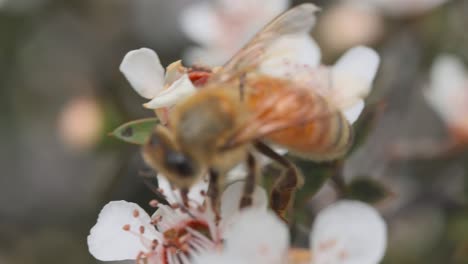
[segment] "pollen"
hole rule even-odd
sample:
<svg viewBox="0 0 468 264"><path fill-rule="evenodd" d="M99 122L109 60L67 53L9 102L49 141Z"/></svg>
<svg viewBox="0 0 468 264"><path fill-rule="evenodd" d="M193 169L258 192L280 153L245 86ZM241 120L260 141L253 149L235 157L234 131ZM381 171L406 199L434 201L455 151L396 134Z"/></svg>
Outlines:
<svg viewBox="0 0 468 264"><path fill-rule="evenodd" d="M138 218L139 216L139 211L135 209L133 212L133 217Z"/></svg>
<svg viewBox="0 0 468 264"><path fill-rule="evenodd" d="M121 228L125 231L129 231L130 229L130 225L128 224L125 225Z"/></svg>

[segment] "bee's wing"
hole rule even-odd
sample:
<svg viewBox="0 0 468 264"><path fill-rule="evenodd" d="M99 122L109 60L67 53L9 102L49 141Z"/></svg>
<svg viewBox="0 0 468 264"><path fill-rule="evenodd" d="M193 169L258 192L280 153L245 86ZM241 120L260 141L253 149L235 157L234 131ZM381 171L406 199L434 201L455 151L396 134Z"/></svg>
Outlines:
<svg viewBox="0 0 468 264"><path fill-rule="evenodd" d="M260 32L255 35L251 41L247 44L232 58L225 64L222 70L210 79L214 82L222 82L237 78L245 73L255 70L259 67L260 63L264 60L266 56L271 56L271 54L265 54L265 50L273 43L281 37L286 35L301 34L308 34L314 25L316 20L314 13L320 9L311 3L304 3L306 4L299 5L283 13L267 25Z"/></svg>
<svg viewBox="0 0 468 264"><path fill-rule="evenodd" d="M237 127L232 136L223 148L229 149L284 129L303 126L313 122L328 118L334 115L340 114L340 111L330 104L327 98L322 96L314 91L301 86L297 83L286 80L282 80L275 78L266 78L258 82L254 82L250 88L251 93L247 96L245 104L249 111L247 119L243 122L241 126Z"/></svg>

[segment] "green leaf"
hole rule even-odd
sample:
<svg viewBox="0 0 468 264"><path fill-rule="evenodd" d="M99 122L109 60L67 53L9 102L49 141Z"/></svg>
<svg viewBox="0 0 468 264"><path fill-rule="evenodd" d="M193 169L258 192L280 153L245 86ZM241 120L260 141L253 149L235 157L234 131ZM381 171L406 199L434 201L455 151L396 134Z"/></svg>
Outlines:
<svg viewBox="0 0 468 264"><path fill-rule="evenodd" d="M147 140L153 129L155 125L159 123L159 120L156 118L148 118L144 119L141 119L129 122L122 125L115 129L115 130L109 134L125 142L134 144L143 145Z"/></svg>
<svg viewBox="0 0 468 264"><path fill-rule="evenodd" d="M388 197L391 193L382 183L370 178L366 178L358 178L352 181L347 187L348 190L347 197L353 199L360 200L364 202L371 203L376 203L383 200Z"/></svg>

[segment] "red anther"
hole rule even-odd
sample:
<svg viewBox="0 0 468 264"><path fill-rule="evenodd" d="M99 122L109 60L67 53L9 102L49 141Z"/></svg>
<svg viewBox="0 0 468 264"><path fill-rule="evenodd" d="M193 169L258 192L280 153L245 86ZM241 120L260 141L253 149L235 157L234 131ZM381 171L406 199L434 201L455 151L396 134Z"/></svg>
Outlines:
<svg viewBox="0 0 468 264"><path fill-rule="evenodd" d="M178 204L172 204L171 207L172 209L176 209L180 208L180 205Z"/></svg>
<svg viewBox="0 0 468 264"><path fill-rule="evenodd" d="M130 225L128 224L125 225L121 228L125 231L129 231L130 229Z"/></svg>
<svg viewBox="0 0 468 264"><path fill-rule="evenodd" d="M151 200L149 203L150 206L154 208L157 208L159 206L159 202L156 200Z"/></svg>
<svg viewBox="0 0 468 264"><path fill-rule="evenodd" d="M202 196L206 196L206 191L202 190L201 189L200 193Z"/></svg>
<svg viewBox="0 0 468 264"><path fill-rule="evenodd" d="M158 188L157 191L162 194L164 194L164 190L162 188Z"/></svg>
<svg viewBox="0 0 468 264"><path fill-rule="evenodd" d="M145 230L145 227L144 226L140 226L139 228L139 232L142 234L144 234Z"/></svg>
<svg viewBox="0 0 468 264"><path fill-rule="evenodd" d="M133 212L133 217L135 217L135 218L139 217L139 212L136 208Z"/></svg>

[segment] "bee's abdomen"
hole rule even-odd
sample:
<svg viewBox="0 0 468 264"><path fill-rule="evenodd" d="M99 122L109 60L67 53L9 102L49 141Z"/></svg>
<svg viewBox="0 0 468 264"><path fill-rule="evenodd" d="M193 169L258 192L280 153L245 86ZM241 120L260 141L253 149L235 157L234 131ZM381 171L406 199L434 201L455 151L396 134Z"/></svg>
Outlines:
<svg viewBox="0 0 468 264"><path fill-rule="evenodd" d="M266 140L285 147L293 154L316 161L327 160L332 160L340 157L345 154L351 145L352 137L352 131L351 126L343 115L339 111L329 117L315 120L304 125L291 127L271 134L266 137Z"/></svg>

